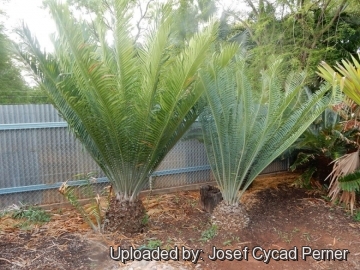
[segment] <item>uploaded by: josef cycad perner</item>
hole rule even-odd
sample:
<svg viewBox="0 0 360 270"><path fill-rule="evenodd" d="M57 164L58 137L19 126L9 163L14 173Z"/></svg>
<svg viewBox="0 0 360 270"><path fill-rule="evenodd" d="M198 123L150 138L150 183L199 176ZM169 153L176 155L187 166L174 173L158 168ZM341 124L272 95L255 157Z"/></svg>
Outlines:
<svg viewBox="0 0 360 270"><path fill-rule="evenodd" d="M303 246L299 248L295 246L290 249L265 249L259 246L256 246L251 249L246 246L241 249L219 249L213 246L210 254L205 254L202 249L189 249L185 247L178 247L176 246L172 249L162 249L159 247L155 249L135 249L131 247L128 249L123 249L120 247L114 248L110 245L110 255L111 259L120 261L124 264L129 261L139 261L143 260L150 261L167 261L171 260L176 261L190 261L195 264L200 260L209 259L213 261L219 260L220 261L248 261L250 256L257 261L261 261L267 264L272 260L275 261L295 261L311 259L318 261L347 261L350 251L347 249L314 249L308 246Z"/></svg>

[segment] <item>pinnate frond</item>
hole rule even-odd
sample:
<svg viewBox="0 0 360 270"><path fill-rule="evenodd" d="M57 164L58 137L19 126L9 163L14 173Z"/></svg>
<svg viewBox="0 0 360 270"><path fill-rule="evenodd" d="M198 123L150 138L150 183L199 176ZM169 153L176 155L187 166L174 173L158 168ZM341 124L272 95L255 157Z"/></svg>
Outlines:
<svg viewBox="0 0 360 270"><path fill-rule="evenodd" d="M121 197L128 200L134 200L147 182L149 176L171 148L181 137L198 116L195 105L205 89L197 82L198 73L207 57L210 48L216 36L217 24L213 21L202 31L194 35L183 49L174 50L172 27L176 23L173 16L165 8L161 18L154 23L144 36L144 40L139 44L131 34L129 6L130 1L124 0L109 1L109 6L99 10L105 13L90 22L74 18L66 4L61 4L56 1L49 1L49 8L58 30L53 39L55 51L49 54L42 51L38 43L26 26L22 29L23 45L18 47L19 54L33 71L41 87L45 89L61 115L68 123L70 129L83 144L113 185L114 191Z"/></svg>
<svg viewBox="0 0 360 270"><path fill-rule="evenodd" d="M281 60L277 60L269 69L262 72L256 85L253 84L247 68L246 59L237 53L226 66L217 64L217 57L209 67L209 72L201 72L201 82L206 90L205 97L206 106L200 117L203 131L203 135L208 157L217 182L221 189L225 201L232 204L237 204L239 197L259 174L275 159L287 149L330 104L332 96L328 85L324 85L316 92L301 98L305 77L304 73L289 72L288 76L283 76L280 69ZM241 187L241 192L237 194Z"/></svg>

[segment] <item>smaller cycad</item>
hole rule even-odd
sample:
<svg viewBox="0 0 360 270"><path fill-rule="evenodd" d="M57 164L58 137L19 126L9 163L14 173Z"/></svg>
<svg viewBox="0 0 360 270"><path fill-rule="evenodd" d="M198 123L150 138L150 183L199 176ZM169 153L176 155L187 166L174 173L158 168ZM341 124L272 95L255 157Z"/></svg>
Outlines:
<svg viewBox="0 0 360 270"><path fill-rule="evenodd" d="M266 71L258 74L258 84L251 83L254 79L249 72L247 66L246 59L239 54L230 58L229 49L221 51L208 66L207 72L201 72L201 82L206 90L204 98L205 108L200 118L208 158L217 183L222 193L224 201L217 206L213 213L213 222L223 227L234 226L238 228L246 226L249 220L239 205L239 199L253 181L267 166L290 146L328 106L332 98L331 93L327 95L329 87L324 85L314 94L306 95L302 88L306 75L301 72L290 72L288 76L284 76L281 72L281 60L275 60ZM238 46L230 45L235 51Z"/></svg>

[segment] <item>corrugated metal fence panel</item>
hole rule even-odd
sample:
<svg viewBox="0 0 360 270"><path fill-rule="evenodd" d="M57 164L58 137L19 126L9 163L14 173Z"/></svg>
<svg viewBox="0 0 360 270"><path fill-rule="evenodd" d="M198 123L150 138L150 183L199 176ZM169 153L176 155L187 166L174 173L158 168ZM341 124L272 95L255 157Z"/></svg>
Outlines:
<svg viewBox="0 0 360 270"><path fill-rule="evenodd" d="M263 170L261 174L265 174L272 173L276 172L287 171L289 167L289 160L287 159L277 159L271 163L268 167Z"/></svg>
<svg viewBox="0 0 360 270"><path fill-rule="evenodd" d="M0 105L0 124L30 123L55 122L62 122L64 121L59 115L55 108L50 104L29 104L25 105Z"/></svg>
<svg viewBox="0 0 360 270"><path fill-rule="evenodd" d="M0 131L0 143L1 147L0 152L0 188L28 186L40 184L51 184L68 180L75 179L77 174L95 172L98 177L104 176L97 165L68 131L67 128L50 128L48 129L32 129L18 130ZM41 193L33 193L18 194L18 196L13 196L13 200L4 202L0 194L0 205L16 203L19 201L29 202L29 199L34 202L39 203L47 203L58 202L54 199L60 197L53 191L44 191Z"/></svg>
<svg viewBox="0 0 360 270"><path fill-rule="evenodd" d="M0 189L12 188L27 189L29 185L31 189L38 189L38 185L44 184L49 185L73 179L79 174L95 173L97 177L105 176L97 165L86 152L81 145L69 132L66 126L45 128L51 122L63 122L52 105L0 105ZM181 186L189 184L213 181L209 168L204 145L195 139L178 142L161 163L154 174L152 188L157 189ZM0 209L15 203L45 204L65 202L64 198L54 189L45 188L44 190L24 191L11 194L0 194ZM287 161L275 161L262 173L267 173L287 170ZM97 184L98 193L108 183ZM14 129L9 129L9 124L20 124ZM36 125L36 129L32 123L44 123ZM24 125L21 123L29 123Z"/></svg>
<svg viewBox="0 0 360 270"><path fill-rule="evenodd" d="M74 179L77 174L82 173L96 172L97 176L103 176L102 172L96 164L77 141L73 137L66 128L54 128L50 129L34 129L20 130L0 131L0 142L1 146L0 153L0 183L0 188L33 185L41 183L48 184L67 180Z"/></svg>
<svg viewBox="0 0 360 270"><path fill-rule="evenodd" d="M159 189L163 188L179 186L209 181L209 169L205 170L200 170L203 167L208 165L205 149L204 145L200 143L196 140L187 140L178 142L168 154L162 162L158 167L156 171L173 170L184 168L190 168L195 167L200 169L197 171L192 171L174 174L159 176L154 179L153 189Z"/></svg>

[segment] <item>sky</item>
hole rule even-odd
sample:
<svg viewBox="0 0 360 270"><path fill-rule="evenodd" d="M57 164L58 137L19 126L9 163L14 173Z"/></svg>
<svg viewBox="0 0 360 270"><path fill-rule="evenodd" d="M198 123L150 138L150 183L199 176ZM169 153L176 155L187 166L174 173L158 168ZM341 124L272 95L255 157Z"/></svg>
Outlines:
<svg viewBox="0 0 360 270"><path fill-rule="evenodd" d="M2 18L8 34L12 40L17 40L17 36L14 32L10 31L17 26L20 26L22 20L28 25L31 30L37 37L41 45L48 50L51 50L52 44L49 37L50 33L55 32L55 25L45 10L41 9L42 0L11 0L0 8L6 12L7 16L6 18Z"/></svg>
<svg viewBox="0 0 360 270"><path fill-rule="evenodd" d="M0 10L5 12L6 16L0 16L0 22L5 26L6 34L15 42L21 40L14 31L16 27L20 27L23 21L27 24L30 30L37 38L41 47L49 52L53 51L54 48L49 36L56 30L55 24L46 10L42 9L42 0L0 0ZM233 0L223 0L219 8L221 11L222 6L227 7L236 5L237 7L240 5ZM34 85L34 81L26 72L22 72L23 77L28 84L32 86ZM136 14L135 13L134 19L136 20ZM167 0L159 0L163 2ZM139 13L137 17L140 17Z"/></svg>
<svg viewBox="0 0 360 270"><path fill-rule="evenodd" d="M41 8L42 0L8 0L0 8L2 10L4 10L7 15L7 17L0 18L7 30L7 33L12 40L18 40L17 34L12 31L15 27L20 26L22 21L26 23L33 34L35 34L39 41L40 45L48 51L53 51L53 46L50 40L49 35L55 31L55 25L52 20L49 14L45 10ZM227 7L231 6L235 9L239 7L239 3L237 1L229 0L223 0L221 2L223 6ZM223 7L218 7L221 9Z"/></svg>

